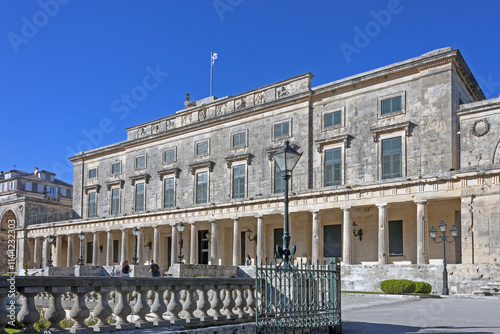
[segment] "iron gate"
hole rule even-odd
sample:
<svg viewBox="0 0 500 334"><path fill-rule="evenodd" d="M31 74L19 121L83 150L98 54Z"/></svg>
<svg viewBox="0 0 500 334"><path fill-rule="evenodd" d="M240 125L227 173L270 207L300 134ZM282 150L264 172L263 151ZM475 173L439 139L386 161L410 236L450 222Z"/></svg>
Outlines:
<svg viewBox="0 0 500 334"><path fill-rule="evenodd" d="M301 263L286 266L275 262L262 264L256 268L256 283L258 299L257 303L256 322L258 333L279 333L305 329L330 327L330 332L341 333L340 267L339 260L335 258L321 264Z"/></svg>

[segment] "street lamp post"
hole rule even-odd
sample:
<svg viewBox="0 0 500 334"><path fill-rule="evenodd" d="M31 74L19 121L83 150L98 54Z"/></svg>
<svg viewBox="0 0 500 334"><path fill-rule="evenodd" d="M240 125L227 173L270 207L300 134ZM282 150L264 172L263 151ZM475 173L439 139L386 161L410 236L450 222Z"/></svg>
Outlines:
<svg viewBox="0 0 500 334"><path fill-rule="evenodd" d="M52 254L52 243L54 239L55 238L51 235L50 234L47 238L48 244L48 267L53 267Z"/></svg>
<svg viewBox="0 0 500 334"><path fill-rule="evenodd" d="M176 227L179 232L180 236L179 245L179 255L178 253L179 264L183 264L183 259L184 255L182 253L183 242L182 237L182 232L184 231L185 227L185 226L181 221Z"/></svg>
<svg viewBox="0 0 500 334"><path fill-rule="evenodd" d="M446 254L446 243L453 243L457 236L457 229L454 225L450 228L451 240L448 240L448 236L446 236L446 225L442 219L439 225L439 229L442 234L437 241L437 232L433 225L430 231L430 235L433 241L438 244L443 242L443 282L442 295L449 295L447 271Z"/></svg>
<svg viewBox="0 0 500 334"><path fill-rule="evenodd" d="M82 230L78 235L79 240L80 238L80 254L78 262L78 265L82 266L84 265L83 250L83 240L85 239L85 235Z"/></svg>
<svg viewBox="0 0 500 334"><path fill-rule="evenodd" d="M296 151L296 150L289 146L289 141L285 141L284 146L272 156L282 173L282 176L285 181L284 202L284 224L283 245L283 249L278 245L276 248L276 254L282 258L284 266L288 266L290 260L294 255L296 248L294 245L291 250L289 249L290 239L289 227L288 206L289 202L288 197L288 180L290 179L292 171L296 165L302 154Z"/></svg>
<svg viewBox="0 0 500 334"><path fill-rule="evenodd" d="M135 238L134 253L134 255L132 259L133 260L132 264L134 265L138 265L137 249L138 239L138 235L140 231L139 230L136 226L132 231L133 234Z"/></svg>

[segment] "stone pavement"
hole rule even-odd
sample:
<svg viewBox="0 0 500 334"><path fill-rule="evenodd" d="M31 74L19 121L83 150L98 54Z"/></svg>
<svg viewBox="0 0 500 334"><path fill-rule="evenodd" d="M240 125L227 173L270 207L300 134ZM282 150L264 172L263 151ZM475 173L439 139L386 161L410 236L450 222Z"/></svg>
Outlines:
<svg viewBox="0 0 500 334"><path fill-rule="evenodd" d="M412 296L357 295L342 295L342 325L343 333L381 333L385 334L402 333L496 333L500 333L500 298L491 297L473 298L446 297L442 298L420 298Z"/></svg>
<svg viewBox="0 0 500 334"><path fill-rule="evenodd" d="M500 297L475 297L471 296L432 298L422 298L415 296L374 295L366 294L342 294L342 333L346 334L357 333L384 334L417 333L472 333L481 334L500 333ZM119 332L123 334L160 334L164 333L201 334L245 334L255 333L255 323L247 323L201 329L186 330L179 327L157 329L159 328Z"/></svg>

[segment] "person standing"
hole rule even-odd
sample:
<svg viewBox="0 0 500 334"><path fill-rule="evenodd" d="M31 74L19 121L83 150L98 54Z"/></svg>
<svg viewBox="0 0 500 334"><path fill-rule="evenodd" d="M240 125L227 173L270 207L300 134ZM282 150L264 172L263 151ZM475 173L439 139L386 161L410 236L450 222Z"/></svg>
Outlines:
<svg viewBox="0 0 500 334"><path fill-rule="evenodd" d="M120 272L120 276L123 277L129 277L132 270L128 264L128 260L125 260L122 264L122 268Z"/></svg>
<svg viewBox="0 0 500 334"><path fill-rule="evenodd" d="M151 259L150 262L150 268L149 272L150 272L152 277L163 277L163 276L160 269L159 265L155 263L153 259Z"/></svg>

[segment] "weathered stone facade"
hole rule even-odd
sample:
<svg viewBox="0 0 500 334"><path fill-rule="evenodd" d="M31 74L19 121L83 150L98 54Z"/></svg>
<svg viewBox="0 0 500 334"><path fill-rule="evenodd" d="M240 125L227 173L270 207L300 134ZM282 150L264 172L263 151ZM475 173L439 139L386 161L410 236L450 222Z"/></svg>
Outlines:
<svg viewBox="0 0 500 334"><path fill-rule="evenodd" d="M442 247L428 238L429 228L443 220L450 226L456 224L460 236L455 243L446 245L450 263L499 265L498 232L500 228L498 203L500 183L499 113L496 99L487 101L458 50L444 48L398 63L316 87L311 87L312 74L308 73L235 96L186 103L187 108L172 115L127 129L126 141L78 154L71 158L74 164L74 220L57 223L58 235L73 244L59 253L61 263L74 264L78 255L77 232L86 232L84 256L96 265L112 265L132 258L134 243L131 229L139 226L138 253L141 264L152 257L165 267L177 261L179 235L175 227L181 221L189 227L183 233L185 259L191 264L204 263L223 265L241 264L245 254L251 254L253 263L272 257L275 244L280 241L283 216L282 190L272 157L287 139L302 155L291 178L290 200L292 244L297 245L297 257L318 260L335 255L343 257L344 265L429 264L442 257ZM28 238L40 238L46 234L46 228L40 226L29 229ZM471 125L480 112L486 113L489 121ZM476 135L468 130L473 125Z"/></svg>
<svg viewBox="0 0 500 334"><path fill-rule="evenodd" d="M37 169L32 173L15 170L0 173L0 220L1 224L0 237L0 250L2 255L11 250L12 257L17 259L16 263L18 269L24 268L25 259L33 261L33 248L29 246L24 237L24 233L29 226L64 220L71 218L72 189L71 185L55 178L55 174L44 170ZM3 256L0 260L0 275L9 272L8 256ZM17 229L17 235L13 232Z"/></svg>

